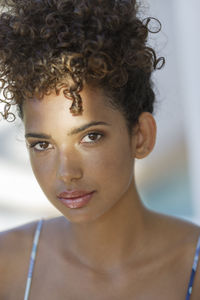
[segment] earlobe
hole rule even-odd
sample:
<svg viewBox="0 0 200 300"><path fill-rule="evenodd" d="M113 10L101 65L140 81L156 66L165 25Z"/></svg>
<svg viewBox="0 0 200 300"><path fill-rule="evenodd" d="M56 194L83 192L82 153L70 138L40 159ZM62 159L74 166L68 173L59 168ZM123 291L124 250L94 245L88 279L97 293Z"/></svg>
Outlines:
<svg viewBox="0 0 200 300"><path fill-rule="evenodd" d="M153 149L155 144L156 138L156 122L152 114L148 112L145 112L140 115L137 126L136 125L135 138L135 158L141 159L147 156Z"/></svg>

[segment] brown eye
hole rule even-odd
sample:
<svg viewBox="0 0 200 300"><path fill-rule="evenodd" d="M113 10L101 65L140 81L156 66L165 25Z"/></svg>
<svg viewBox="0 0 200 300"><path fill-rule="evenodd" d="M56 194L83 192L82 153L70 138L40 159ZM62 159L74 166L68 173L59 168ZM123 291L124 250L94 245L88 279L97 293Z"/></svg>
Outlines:
<svg viewBox="0 0 200 300"><path fill-rule="evenodd" d="M48 147L48 143L47 142L44 142L36 144L38 145L42 148L40 149L46 150Z"/></svg>
<svg viewBox="0 0 200 300"><path fill-rule="evenodd" d="M93 133L89 133L82 139L81 143L91 143L89 144L97 142L102 138L103 134L95 132L91 132Z"/></svg>
<svg viewBox="0 0 200 300"><path fill-rule="evenodd" d="M43 152L47 150L52 149L47 146L51 145L47 142L36 142L38 143L31 144L30 147L31 148L35 149L33 150L39 152Z"/></svg>
<svg viewBox="0 0 200 300"><path fill-rule="evenodd" d="M88 135L88 138L93 141L95 141L98 137L100 135L93 133L92 133Z"/></svg>

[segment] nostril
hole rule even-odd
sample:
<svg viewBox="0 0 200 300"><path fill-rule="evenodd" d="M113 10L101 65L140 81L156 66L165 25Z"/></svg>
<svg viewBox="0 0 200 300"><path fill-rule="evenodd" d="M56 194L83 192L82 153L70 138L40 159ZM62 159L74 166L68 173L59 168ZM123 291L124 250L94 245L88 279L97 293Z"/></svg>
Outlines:
<svg viewBox="0 0 200 300"><path fill-rule="evenodd" d="M72 182L70 181L81 179L83 177L83 173L81 169L79 168L71 167L69 168L63 167L58 171L58 175L59 179L65 182Z"/></svg>

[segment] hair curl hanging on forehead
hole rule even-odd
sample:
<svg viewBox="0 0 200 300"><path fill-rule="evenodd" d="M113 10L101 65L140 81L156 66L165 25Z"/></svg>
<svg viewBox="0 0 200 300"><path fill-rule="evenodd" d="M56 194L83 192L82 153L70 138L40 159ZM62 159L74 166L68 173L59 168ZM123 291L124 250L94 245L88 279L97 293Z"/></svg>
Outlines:
<svg viewBox="0 0 200 300"><path fill-rule="evenodd" d="M55 90L58 95L62 88L65 97L72 100L70 111L74 114L80 114L84 109L80 93L85 84L102 88L110 97L110 102L123 112L129 124L134 125L143 111L153 112L153 104L155 96L152 88L151 75L156 68L161 68L164 63L164 58L157 58L155 51L147 45L147 40L150 29L148 29L150 18L141 21L137 16L138 8L135 0L19 0L5 0L0 18L0 80L4 98L0 102L5 102L3 117L9 120L10 109L11 105L17 105L19 115L23 120L23 103L36 96L39 99Z"/></svg>

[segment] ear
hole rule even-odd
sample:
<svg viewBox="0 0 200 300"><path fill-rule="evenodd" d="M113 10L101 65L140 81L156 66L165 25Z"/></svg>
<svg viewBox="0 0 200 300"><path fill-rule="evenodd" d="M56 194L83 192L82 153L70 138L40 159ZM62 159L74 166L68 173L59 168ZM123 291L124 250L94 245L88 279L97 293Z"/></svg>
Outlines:
<svg viewBox="0 0 200 300"><path fill-rule="evenodd" d="M146 157L153 149L155 144L156 138L156 133L157 129L156 126L156 122L152 114L148 112L143 112L140 116L138 120L138 122L134 129L134 133L133 137L134 143L134 150L135 158L141 159L142 158Z"/></svg>

